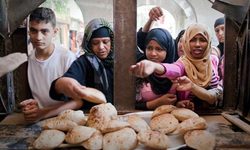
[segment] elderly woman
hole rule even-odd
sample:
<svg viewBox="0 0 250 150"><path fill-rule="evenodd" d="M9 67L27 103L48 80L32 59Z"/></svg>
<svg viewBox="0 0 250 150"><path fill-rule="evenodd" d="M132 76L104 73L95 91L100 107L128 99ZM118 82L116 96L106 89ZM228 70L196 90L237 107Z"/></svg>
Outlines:
<svg viewBox="0 0 250 150"><path fill-rule="evenodd" d="M96 104L85 100L84 99L88 93L86 93L86 87L94 88L102 92L106 96L107 102L113 103L113 63L114 59L113 38L113 32L111 27L109 23L104 19L98 18L93 20L89 22L85 29L82 46L83 50L84 48L85 53L81 56L74 62L66 73L61 77L53 81L51 85L50 91L50 95L53 99L66 100L72 99L75 100L79 99L83 99L84 101L83 109L88 109Z"/></svg>

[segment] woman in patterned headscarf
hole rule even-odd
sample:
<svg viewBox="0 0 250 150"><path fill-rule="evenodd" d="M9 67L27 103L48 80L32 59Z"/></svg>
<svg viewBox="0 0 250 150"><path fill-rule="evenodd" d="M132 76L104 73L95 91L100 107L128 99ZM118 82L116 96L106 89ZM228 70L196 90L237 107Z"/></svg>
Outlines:
<svg viewBox="0 0 250 150"><path fill-rule="evenodd" d="M140 62L135 65L131 66L131 72L140 77L145 77L153 73L159 75L157 76L166 77L173 80L184 75L185 75L194 83L201 87L206 88L213 88L217 87L218 82L219 78L217 75L216 65L218 65L218 62L214 61L216 59L215 56L211 55L211 37L206 27L200 24L193 24L188 27L185 32L183 37L184 41L184 56L180 57L177 62L173 64L165 63L160 64L145 60ZM188 91L182 95L178 95L178 100L188 100L178 105L182 107L187 107L193 109L193 104L189 102L192 98L189 91Z"/></svg>
<svg viewBox="0 0 250 150"><path fill-rule="evenodd" d="M75 61L66 73L62 77L57 79L52 83L50 91L50 96L54 99L64 100L71 99L83 99L84 95L81 91L84 91L84 87L91 87L99 90L103 92L106 97L107 101L113 103L113 76L114 46L113 42L114 38L113 32L111 27L109 23L105 20L101 18L97 18L89 22L85 28L84 36L83 38L82 47L85 53ZM84 105L84 109L88 109L95 104L85 101Z"/></svg>

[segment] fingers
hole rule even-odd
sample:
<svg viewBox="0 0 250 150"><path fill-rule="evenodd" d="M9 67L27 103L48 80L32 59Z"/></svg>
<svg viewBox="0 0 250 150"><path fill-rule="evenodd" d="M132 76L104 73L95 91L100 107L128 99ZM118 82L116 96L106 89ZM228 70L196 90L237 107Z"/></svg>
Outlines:
<svg viewBox="0 0 250 150"><path fill-rule="evenodd" d="M29 100L25 100L20 103L20 106L31 105L39 104L38 103L36 100L32 99L27 99Z"/></svg>
<svg viewBox="0 0 250 150"><path fill-rule="evenodd" d="M33 122L37 120L39 108L34 105L28 105L29 107L24 108L23 112L25 120L29 122Z"/></svg>
<svg viewBox="0 0 250 150"><path fill-rule="evenodd" d="M151 9L149 13L149 17L153 20L155 21L159 20L160 17L163 16L163 12L161 8L159 7L155 7Z"/></svg>

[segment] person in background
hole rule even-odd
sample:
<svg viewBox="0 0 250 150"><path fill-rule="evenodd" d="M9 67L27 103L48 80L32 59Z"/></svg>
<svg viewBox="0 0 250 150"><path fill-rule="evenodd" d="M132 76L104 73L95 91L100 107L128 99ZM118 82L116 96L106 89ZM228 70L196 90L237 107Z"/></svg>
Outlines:
<svg viewBox="0 0 250 150"><path fill-rule="evenodd" d="M135 107L137 109L148 110L152 110L162 105L165 105L170 104L174 105L177 99L176 98L175 90L172 84L172 81L167 78L158 78L153 75L148 76L150 77L144 78L136 78L137 93ZM159 63L172 63L174 62L175 50L175 44L173 39L171 35L167 30L159 28L154 28L148 32L145 43L146 44L146 48L143 53L145 58L154 62Z"/></svg>
<svg viewBox="0 0 250 150"><path fill-rule="evenodd" d="M82 105L82 101L79 100L67 102L61 102L53 100L49 96L49 90L51 82L65 73L72 63L76 58L74 54L68 50L64 49L58 45L54 44L52 39L55 37L58 30L56 27L56 18L54 12L50 8L40 7L31 12L29 20L29 33L30 39L34 49L28 59L28 80L31 91L33 98L25 100L20 103L21 109L25 119L28 122L35 122L40 120L58 115L62 111L68 109L79 109Z"/></svg>
<svg viewBox="0 0 250 150"><path fill-rule="evenodd" d="M139 29L139 31L137 33L137 43L138 47L142 50L145 50L146 46L145 41L146 41L146 37L148 33L151 29L152 25L154 21L160 20L163 15L163 12L161 8L157 6L158 7L153 7L149 12L149 18L143 27Z"/></svg>
<svg viewBox="0 0 250 150"><path fill-rule="evenodd" d="M219 83L222 88L223 88L224 71L225 52L224 48L225 32L225 18L223 17L221 17L217 19L216 20L214 24L214 30L219 43L217 46L218 47L220 51L220 55L218 69L218 73L220 77L220 83ZM220 106L222 106L223 91L221 97L220 95L221 103L217 104Z"/></svg>
<svg viewBox="0 0 250 150"><path fill-rule="evenodd" d="M79 58L83 53L84 55L84 52L81 45L82 45L83 37L84 33L82 32L77 32L76 41L77 45L77 49L76 53L75 53L77 58Z"/></svg>
<svg viewBox="0 0 250 150"><path fill-rule="evenodd" d="M85 28L85 30L82 44L82 48L84 49L85 53L78 58L71 66L67 72L62 76L53 81L50 88L50 94L51 98L58 100L64 101L81 99L85 102L82 109L88 110L97 103L92 103L84 99L86 92L85 88L88 87L94 88L102 92L106 96L107 102L113 103L113 74L114 52L114 38L113 31L109 23L105 19L101 18L97 18L90 21Z"/></svg>
<svg viewBox="0 0 250 150"><path fill-rule="evenodd" d="M184 28L183 30L180 31L175 40L176 47L175 60L176 61L182 56L184 55L183 44L183 36L185 32Z"/></svg>
<svg viewBox="0 0 250 150"><path fill-rule="evenodd" d="M217 74L214 66L219 64L213 61L215 56L211 55L211 37L209 33L207 28L203 25L199 24L193 24L188 27L185 32L183 37L184 39L184 55L176 62L172 64L166 63L156 63L148 60L144 60L130 67L130 71L137 77L147 77L153 73L159 77L168 78L174 80L179 77L186 75L193 82L201 87L209 89L212 88L216 88L219 81L219 77L215 75ZM194 110L194 106L192 100L194 99L190 92L186 90L186 94L180 96L180 101L178 101L176 105L182 107L186 107ZM198 103L197 105L202 105Z"/></svg>
<svg viewBox="0 0 250 150"><path fill-rule="evenodd" d="M223 17L216 19L216 20L214 24L214 30L216 34L216 36L218 40L219 44L217 45L218 49L219 47L220 53L221 58L224 54L224 37L225 39L224 35L225 25L224 17Z"/></svg>

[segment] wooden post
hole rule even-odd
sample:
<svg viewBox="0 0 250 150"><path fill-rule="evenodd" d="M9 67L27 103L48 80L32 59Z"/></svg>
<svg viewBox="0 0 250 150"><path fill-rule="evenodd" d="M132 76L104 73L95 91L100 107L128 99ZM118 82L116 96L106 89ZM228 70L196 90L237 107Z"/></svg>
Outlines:
<svg viewBox="0 0 250 150"><path fill-rule="evenodd" d="M136 5L136 0L114 0L114 22L115 44L115 60L114 69L115 67L114 74L114 103L117 109L121 113L126 112L134 110L135 94L135 82L134 78L129 73L129 67L136 62Z"/></svg>

